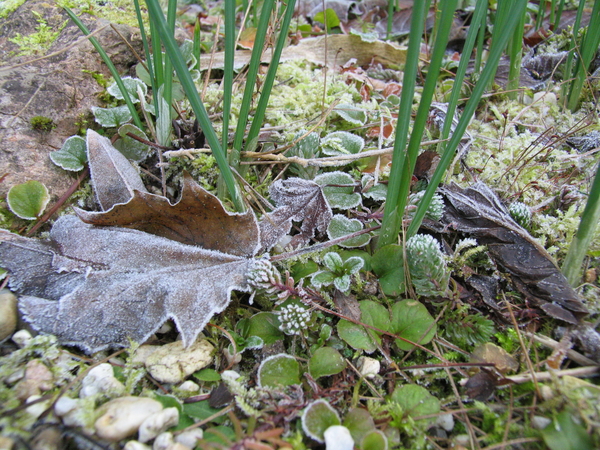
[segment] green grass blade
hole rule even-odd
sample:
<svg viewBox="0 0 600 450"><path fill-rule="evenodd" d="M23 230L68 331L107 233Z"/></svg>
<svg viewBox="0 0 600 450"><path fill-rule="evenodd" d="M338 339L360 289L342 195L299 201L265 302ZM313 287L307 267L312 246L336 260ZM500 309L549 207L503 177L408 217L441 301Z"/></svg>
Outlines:
<svg viewBox="0 0 600 450"><path fill-rule="evenodd" d="M568 107L572 112L576 109L579 103L582 89L588 74L588 69L598 49L600 42L600 1L595 1L588 26L582 40L580 48L580 57L577 61L575 71L575 77L570 87L568 103Z"/></svg>
<svg viewBox="0 0 600 450"><path fill-rule="evenodd" d="M151 21L154 25L163 43L191 106L208 143L212 150L236 210L241 211L245 210L245 206L240 194L239 190L232 171L228 164L227 158L222 150L219 140L208 116L206 109L201 101L191 75L175 40L169 30L164 16L157 0L147 0L147 5L149 12Z"/></svg>
<svg viewBox="0 0 600 450"><path fill-rule="evenodd" d="M403 168L405 161L405 151L413 101L419 61L420 50L426 14L429 4L429 0L414 3L411 21L411 26L403 79L402 89L392 160L392 165L388 187L388 192L385 204L383 221L377 246L380 248L386 245L396 243L398 238L398 232L401 228L403 212L398 210L399 195L402 182Z"/></svg>
<svg viewBox="0 0 600 450"><path fill-rule="evenodd" d="M281 23L278 37L268 71L263 82L261 94L259 100L249 132L248 131L247 143L256 142L261 128L276 75L281 55L286 43L289 29L294 12L296 0L289 0Z"/></svg>
<svg viewBox="0 0 600 450"><path fill-rule="evenodd" d="M164 81L163 98L168 105L172 105L173 72L173 69L171 61L167 53L164 66ZM168 0L167 19L167 26L172 36L174 36L175 24L177 8L177 0Z"/></svg>
<svg viewBox="0 0 600 450"><path fill-rule="evenodd" d="M577 286L581 278L582 269L582 265L588 249L591 242L594 237L597 224L600 220L600 165L596 173L584 211L581 217L581 221L577 232L570 245L565 259L562 266L562 272L573 287Z"/></svg>
<svg viewBox="0 0 600 450"><path fill-rule="evenodd" d="M251 104L262 54L268 30L269 23L274 4L274 0L264 0L263 6L260 15L250 62L246 78L246 84L243 97L234 138L233 147L229 156L229 162L234 169L238 168L240 160L240 154L246 133L246 127L249 117Z"/></svg>
<svg viewBox="0 0 600 450"><path fill-rule="evenodd" d="M231 108L231 98L233 94L234 62L236 33L235 24L235 20L236 0L225 0L224 5L224 10L225 48L223 86L223 121L222 144L222 148L226 151L228 147L228 140L229 124Z"/></svg>
<svg viewBox="0 0 600 450"><path fill-rule="evenodd" d="M449 141L416 211L407 232L408 237L417 233L433 196L454 156L456 150L487 86L492 80L502 54L515 27L520 20L520 15L525 13L525 2L516 1L511 15L507 17L505 23L497 23L494 30L496 34L486 63L460 118L455 130ZM460 88L456 84L454 88Z"/></svg>
<svg viewBox="0 0 600 450"><path fill-rule="evenodd" d="M510 60L509 73L507 85L508 95L510 99L516 100L518 96L518 92L520 77L521 66L523 47L523 38L526 14L522 14L518 25L516 26L509 44L509 56Z"/></svg>
<svg viewBox="0 0 600 450"><path fill-rule="evenodd" d="M141 130L143 127L142 123L135 107L123 83L120 75L111 60L95 37L89 37L90 41L105 63L106 64L122 94L128 108L132 116L134 122ZM83 23L68 7L64 7L64 9L71 19L80 29L84 35L89 36L90 32L88 28Z"/></svg>

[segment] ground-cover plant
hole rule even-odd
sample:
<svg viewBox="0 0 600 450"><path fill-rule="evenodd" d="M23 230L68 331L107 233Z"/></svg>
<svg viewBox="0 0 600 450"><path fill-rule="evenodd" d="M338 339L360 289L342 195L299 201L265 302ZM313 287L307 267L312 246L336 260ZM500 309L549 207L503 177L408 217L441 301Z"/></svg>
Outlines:
<svg viewBox="0 0 600 450"><path fill-rule="evenodd" d="M5 434L27 437L35 419L45 420L48 397L68 394L52 410L72 433L96 432L91 441L104 437L96 421L118 391L159 402L164 420L157 437L147 438L148 424L141 426L137 442L155 440L155 445L186 435L188 427L201 426L205 430L186 441L189 448L314 448L320 443L365 449L446 447L553 446L559 426L577 437L566 448L593 448L598 442L597 386L574 377L594 374L595 330L580 319L585 310L557 273L544 248L527 233L542 230L541 208L559 179L579 183L590 164L556 144L534 138L533 131L544 126L564 135L581 116L572 116L539 99L529 106L505 98L502 90L480 102L508 40L515 39L514 24L528 18L514 12L518 2L499 2L496 9L477 1L471 24L444 121L428 124L431 100L448 92L439 82L448 23L437 22L431 63L418 61L421 32L412 33L401 99L394 81L382 81L379 89L373 76L353 65L326 73L305 63L281 63L284 74L304 69L306 78L345 87L355 103L333 104L323 121L287 124L274 144L245 136L249 111L238 122L235 138L242 139L239 156L220 162L228 167L247 157L240 179L259 212L234 213L179 169L184 167L196 175L212 164L189 149L171 149L171 113L179 112L180 142L202 142L195 115L216 159L227 157L228 127L224 124L220 140L197 93L197 42L173 43L175 9L171 2L165 18L157 4L151 7L151 30L165 45L146 49L147 81L121 80L145 123L140 129L97 111L96 118L115 131L114 144L90 130L86 138L72 137L50 158L63 168L79 172L89 163L100 211L77 211L89 225L70 215L57 220L46 241L2 232L2 253L9 241L18 243L2 261L11 268L11 287L38 289L22 251L32 252L51 275L44 277L62 297L44 300L39 290L21 300L21 305L38 305L44 315L29 307L30 321L62 338L61 346L46 336L36 337L2 360L0 395L8 410L0 419ZM138 366L135 342L126 358L112 357L111 387L89 398L80 394L75 376L87 379L88 362L77 355L77 368L62 347L65 340L87 349L144 340L171 316L187 347L209 319L215 324L204 329L202 343L210 346L215 368L186 371L190 383L156 375L155 366L169 365L163 361ZM490 37L484 27L487 12L493 29L490 51L459 119L453 120L476 36ZM38 183L14 187L9 206L24 219L42 215L48 195ZM565 338L548 348L537 343L554 328L547 315L560 319L563 306L575 316ZM469 170L446 173L470 121L474 144L463 162ZM420 145L443 152L436 169L414 170ZM255 72L241 98L222 108L227 117L255 96L255 84L265 80ZM226 48L231 49L234 2L227 3ZM110 331L126 324L127 336L109 333L94 320L111 316ZM40 385L14 374L35 370L46 374ZM388 231L391 243L376 229L381 221L409 228ZM191 82L187 100L176 96L178 78ZM201 292L195 304L170 301L194 290ZM60 328L54 312L58 303L72 317ZM384 160L362 161L367 154L378 158L393 150L391 173ZM472 172L497 189L499 196L483 183L465 186ZM546 226L542 237L559 242L559 227ZM272 95L277 96L277 84L294 86L295 79L274 77ZM173 329L155 340L165 349L175 338ZM559 204L543 212L556 220L566 206ZM554 292L537 304L547 286L559 286L565 297ZM142 376L147 370L161 385L161 394ZM256 111L250 130L261 131L263 117ZM440 17L451 17L457 4L448 1ZM442 142L421 142L430 134L441 132ZM107 92L118 99L126 95L112 85ZM448 184L436 193L443 176L462 185ZM183 179L180 198L174 201L178 177ZM152 160L150 149L171 151ZM387 125L395 126L396 136L383 136ZM564 371L564 360L584 366ZM389 220L387 205L394 198L393 217ZM186 112L186 101L197 102L192 112ZM421 91L419 72L428 73ZM527 253L525 263L510 257ZM95 301L78 305L73 297ZM177 362L203 357L184 355ZM210 317L227 306L227 314ZM59 276L50 269L60 262ZM248 298L232 291L253 292ZM171 96L165 76L173 81ZM556 202L574 201L557 195ZM176 78L166 59L173 60Z"/></svg>

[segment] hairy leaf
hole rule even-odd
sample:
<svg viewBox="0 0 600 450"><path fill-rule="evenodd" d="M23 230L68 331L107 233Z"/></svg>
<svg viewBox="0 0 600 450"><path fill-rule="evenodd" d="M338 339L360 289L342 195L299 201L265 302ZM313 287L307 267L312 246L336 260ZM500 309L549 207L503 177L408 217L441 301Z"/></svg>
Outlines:
<svg viewBox="0 0 600 450"><path fill-rule="evenodd" d="M109 210L114 204L127 203L133 196L134 191L147 192L137 171L125 157L111 145L110 140L89 129L87 135L87 148L90 171L97 200L102 210Z"/></svg>

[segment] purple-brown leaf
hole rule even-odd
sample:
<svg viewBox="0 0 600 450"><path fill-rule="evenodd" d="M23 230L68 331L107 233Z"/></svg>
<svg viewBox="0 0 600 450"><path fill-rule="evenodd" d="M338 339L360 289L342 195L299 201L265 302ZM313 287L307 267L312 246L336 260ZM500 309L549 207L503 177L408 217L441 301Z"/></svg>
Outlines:
<svg viewBox="0 0 600 450"><path fill-rule="evenodd" d="M262 218L260 222L261 238L261 247L265 250L272 248L277 242L291 230L292 222L302 222L301 232L293 237L291 244L294 247L307 244L317 231L324 234L333 216L331 209L319 185L311 181L298 178L291 178L286 180L278 180L270 186L269 191L271 198L275 203L277 208Z"/></svg>

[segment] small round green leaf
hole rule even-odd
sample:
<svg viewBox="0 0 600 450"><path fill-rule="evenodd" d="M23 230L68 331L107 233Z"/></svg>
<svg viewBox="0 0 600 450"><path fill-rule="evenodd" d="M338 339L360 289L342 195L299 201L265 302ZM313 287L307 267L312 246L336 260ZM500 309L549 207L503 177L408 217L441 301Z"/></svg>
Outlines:
<svg viewBox="0 0 600 450"><path fill-rule="evenodd" d="M390 327L391 332L411 341L423 345L429 343L435 335L436 331L436 324L434 319L429 313L423 304L415 300L403 300L392 305L392 311ZM415 346L405 341L396 340L396 343L400 349L408 351Z"/></svg>
<svg viewBox="0 0 600 450"><path fill-rule="evenodd" d="M367 120L366 112L362 109L354 105L348 104L338 104L334 111L341 117L352 125L361 126L365 124Z"/></svg>
<svg viewBox="0 0 600 450"><path fill-rule="evenodd" d="M71 136L65 140L61 149L50 153L50 158L54 164L68 171L78 171L82 170L87 162L86 140L79 136Z"/></svg>
<svg viewBox="0 0 600 450"><path fill-rule="evenodd" d="M141 89L143 95L145 96L147 93L147 86L139 79L129 77L125 77L121 79L130 98L133 103L139 103L138 92L138 88ZM107 92L114 97L118 99L122 100L124 99L123 94L119 88L116 82L107 87Z"/></svg>
<svg viewBox="0 0 600 450"><path fill-rule="evenodd" d="M394 244L390 244L379 249L373 256L371 260L371 266L373 270L379 277L379 281L384 294L391 297L397 297L406 291L405 282L405 271L403 254L403 250L402 246Z"/></svg>
<svg viewBox="0 0 600 450"><path fill-rule="evenodd" d="M371 353L377 349L376 344L364 327L345 320L340 320L337 325L338 336L354 349L359 350L363 350L368 353Z"/></svg>
<svg viewBox="0 0 600 450"><path fill-rule="evenodd" d="M327 232L329 239L335 239L339 237L345 236L363 229L363 224L357 219L350 219L345 216L340 214L337 214L333 216L328 227ZM340 247L351 248L360 247L365 245L370 241L371 236L367 234L363 234L354 238L348 239L338 244Z"/></svg>
<svg viewBox="0 0 600 450"><path fill-rule="evenodd" d="M193 376L197 379L201 381L215 382L221 380L221 376L216 370L209 368L205 368L203 369L198 371L193 374Z"/></svg>
<svg viewBox="0 0 600 450"><path fill-rule="evenodd" d="M309 371L312 377L316 379L325 376L330 376L339 373L346 368L346 361L337 350L331 347L321 347L315 351L309 361Z"/></svg>
<svg viewBox="0 0 600 450"><path fill-rule="evenodd" d="M127 105L110 108L92 107L92 112L97 123L104 127L117 127L131 120L132 117Z"/></svg>
<svg viewBox="0 0 600 450"><path fill-rule="evenodd" d="M315 401L308 405L303 414L301 419L302 427L306 435L319 442L324 443L324 432L331 426L342 424L341 423L338 413L336 411L327 401L321 399Z"/></svg>
<svg viewBox="0 0 600 450"><path fill-rule="evenodd" d="M46 186L39 182L34 180L30 180L22 184L16 185L11 188L8 193L7 198L8 205L11 211L20 218L28 220L34 220L43 212L50 198Z"/></svg>
<svg viewBox="0 0 600 450"><path fill-rule="evenodd" d="M440 410L440 403L438 399L432 395L424 388L420 386L411 384L397 387L390 397L390 401L394 402L400 405L405 415L415 418L421 416L438 414ZM431 423L435 422L436 418L422 419Z"/></svg>
<svg viewBox="0 0 600 450"><path fill-rule="evenodd" d="M357 135L344 131L338 131L329 134L321 140L321 147L323 153L329 156L333 156L353 154L359 153L364 147L365 143L363 138Z"/></svg>
<svg viewBox="0 0 600 450"><path fill-rule="evenodd" d="M148 137L144 132L134 125L130 124L126 124L119 127L118 134L122 137L114 143L114 147L118 149L125 157L131 160L139 162L147 158L151 150L150 146L133 138L128 135L128 132L144 140L148 141Z"/></svg>
<svg viewBox="0 0 600 450"><path fill-rule="evenodd" d="M259 387L269 387L286 386L296 384L300 384L300 368L299 364L294 357L286 354L277 354L264 359L260 365L258 371L258 383Z"/></svg>
<svg viewBox="0 0 600 450"><path fill-rule="evenodd" d="M324 194L331 207L346 210L357 206L363 202L359 193L354 192L354 187L355 183L352 177L346 173L337 171L335 172L330 172L318 175L314 180L317 184L321 185Z"/></svg>
<svg viewBox="0 0 600 450"><path fill-rule="evenodd" d="M374 421L370 413L366 409L360 408L353 408L344 416L343 424L350 432L355 442L361 442L366 435L375 430L375 426Z"/></svg>
<svg viewBox="0 0 600 450"><path fill-rule="evenodd" d="M387 450L388 446L387 438L383 432L379 430L373 430L364 437L361 442L360 450Z"/></svg>
<svg viewBox="0 0 600 450"><path fill-rule="evenodd" d="M260 337L265 345L269 345L274 343L279 340L283 339L284 333L279 328L280 324L281 324L276 314L268 312L260 312L249 318L247 323L247 327L244 331L244 337L249 338L247 337L255 336Z"/></svg>
<svg viewBox="0 0 600 450"><path fill-rule="evenodd" d="M390 314L387 308L382 304L369 300L359 302L359 307L361 311L361 321L366 324L387 332L390 324Z"/></svg>

